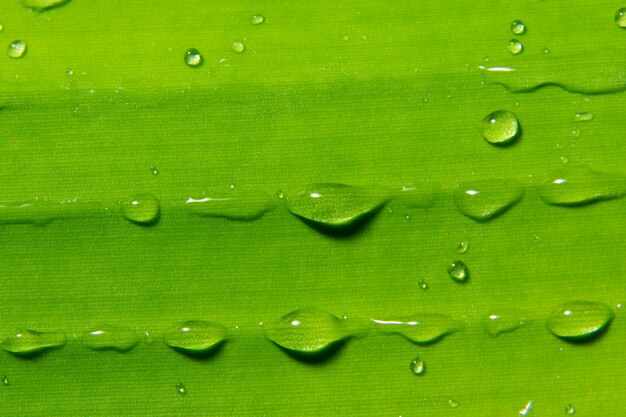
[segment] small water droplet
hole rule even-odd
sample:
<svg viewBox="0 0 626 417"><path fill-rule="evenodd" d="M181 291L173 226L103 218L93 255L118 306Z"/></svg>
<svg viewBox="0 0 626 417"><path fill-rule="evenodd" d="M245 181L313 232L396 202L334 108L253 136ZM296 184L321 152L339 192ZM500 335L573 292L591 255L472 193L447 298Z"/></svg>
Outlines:
<svg viewBox="0 0 626 417"><path fill-rule="evenodd" d="M481 132L484 138L488 143L496 145L506 145L512 143L520 136L521 130L519 122L515 114L512 112L504 110L498 110L486 116L481 125Z"/></svg>
<svg viewBox="0 0 626 417"><path fill-rule="evenodd" d="M429 287L428 283L424 280L423 279L419 279L418 283L419 287L423 290L427 290Z"/></svg>
<svg viewBox="0 0 626 417"><path fill-rule="evenodd" d="M573 415L577 412L576 411L573 405L569 404L565 407L565 413L568 415Z"/></svg>
<svg viewBox="0 0 626 417"><path fill-rule="evenodd" d="M259 14L254 14L256 15L251 16L251 23L254 25L259 25L264 23L265 22L265 18L264 16Z"/></svg>
<svg viewBox="0 0 626 417"><path fill-rule="evenodd" d="M154 195L146 193L139 195L128 201L121 203L121 212L124 218L132 222L142 225L150 225L155 223L159 219L160 213L160 202Z"/></svg>
<svg viewBox="0 0 626 417"><path fill-rule="evenodd" d="M573 301L564 304L553 311L546 320L546 326L550 332L559 337L568 340L588 340L595 336L608 327L614 317L614 312L606 305L599 302L577 301Z"/></svg>
<svg viewBox="0 0 626 417"><path fill-rule="evenodd" d="M183 383L177 383L175 386L176 390L179 395L184 396L187 394L187 390Z"/></svg>
<svg viewBox="0 0 626 417"><path fill-rule="evenodd" d="M25 42L21 40L14 40L9 46L7 51L7 55L11 58L18 59L23 57L26 52L27 48L27 46Z"/></svg>
<svg viewBox="0 0 626 417"><path fill-rule="evenodd" d="M580 206L602 201L610 200L620 198L626 195L626 181L623 177L607 174L594 172L585 167L576 166L568 167L563 168L559 175L553 175L553 179L548 180L541 185L538 190L540 196L543 201L548 204L560 206Z"/></svg>
<svg viewBox="0 0 626 417"><path fill-rule="evenodd" d="M529 417L533 415L532 414L533 401L529 401L519 412L520 417L521 416L525 416Z"/></svg>
<svg viewBox="0 0 626 417"><path fill-rule="evenodd" d="M203 58L199 51L194 48L190 48L185 51L184 57L184 61L188 67L196 67L200 66L203 62Z"/></svg>
<svg viewBox="0 0 626 417"><path fill-rule="evenodd" d="M626 7L624 8L620 8L616 13L615 17L615 21L618 27L624 29L626 29Z"/></svg>
<svg viewBox="0 0 626 417"><path fill-rule="evenodd" d="M96 350L114 350L120 352L126 352L137 346L140 340L137 332L130 328L122 326L102 325L93 330L83 334L81 341L83 346L89 349Z"/></svg>
<svg viewBox="0 0 626 417"><path fill-rule="evenodd" d="M452 408L457 408L459 407L459 403L454 400L450 399L449 401L448 399L448 405Z"/></svg>
<svg viewBox="0 0 626 417"><path fill-rule="evenodd" d="M445 336L457 330L458 326L456 322L449 317L441 314L425 313L395 320L387 320L371 319L372 324L378 332L385 334L397 334L416 344L429 344L437 341L441 339Z"/></svg>
<svg viewBox="0 0 626 417"><path fill-rule="evenodd" d="M234 52L240 54L244 52L245 50L245 46L243 42L239 41L234 41L233 43L232 41L231 47Z"/></svg>
<svg viewBox="0 0 626 417"><path fill-rule="evenodd" d="M513 331L524 325L525 320L522 314L518 312L506 311L508 312L490 312L482 317L481 322L484 331L491 337L496 337L503 333L508 333Z"/></svg>
<svg viewBox="0 0 626 417"><path fill-rule="evenodd" d="M561 156L560 159L561 164L565 165L569 162L569 158L566 156Z"/></svg>
<svg viewBox="0 0 626 417"><path fill-rule="evenodd" d="M523 45L520 41L516 39L512 39L509 43L507 47L507 48L511 54L516 55L517 55L523 51Z"/></svg>
<svg viewBox="0 0 626 417"><path fill-rule="evenodd" d="M486 221L496 217L502 214L520 202L524 195L524 191L521 186L515 183L499 180L483 180L470 183L460 184L454 192L454 201L457 207L462 214L478 222Z"/></svg>
<svg viewBox="0 0 626 417"><path fill-rule="evenodd" d="M250 221L260 218L267 212L275 207L275 203L269 194L251 190L239 189L235 190L232 184L229 190L214 190L206 193L211 196L200 198L190 198L186 200L186 207L190 213L203 217L216 217L234 220Z"/></svg>
<svg viewBox="0 0 626 417"><path fill-rule="evenodd" d="M221 345L226 341L228 334L227 328L219 324L206 321L194 320L179 323L175 328L168 333L164 335L164 341L166 345L182 353L193 354L203 354L211 352Z"/></svg>
<svg viewBox="0 0 626 417"><path fill-rule="evenodd" d="M73 69L66 69L66 75L70 76L74 75L74 73Z"/></svg>
<svg viewBox="0 0 626 417"><path fill-rule="evenodd" d="M54 332L42 332L27 329L17 331L14 335L10 336L1 343L0 346L4 350L17 356L31 356L42 353L49 350L63 347L66 343L67 339L65 334Z"/></svg>
<svg viewBox="0 0 626 417"><path fill-rule="evenodd" d="M426 367L425 366L425 362L418 356L410 363L410 367L411 371L414 375L420 376L424 375Z"/></svg>
<svg viewBox="0 0 626 417"><path fill-rule="evenodd" d="M153 174L152 175L158 176L160 172L158 168L156 166L152 165L149 167L149 171Z"/></svg>
<svg viewBox="0 0 626 417"><path fill-rule="evenodd" d="M542 49L542 51L545 55L546 54L550 53L550 49L548 47L544 46Z"/></svg>
<svg viewBox="0 0 626 417"><path fill-rule="evenodd" d="M518 20L514 20L511 24L511 32L517 35L521 35L526 33L526 26L522 21Z"/></svg>
<svg viewBox="0 0 626 417"><path fill-rule="evenodd" d="M409 221L410 219L410 215L409 214L405 214L405 220Z"/></svg>
<svg viewBox="0 0 626 417"><path fill-rule="evenodd" d="M577 128L573 128L570 132L569 134L571 138L576 138L580 136L580 130Z"/></svg>
<svg viewBox="0 0 626 417"><path fill-rule="evenodd" d="M282 190L278 190L276 193L278 199L282 199L284 198L284 194Z"/></svg>
<svg viewBox="0 0 626 417"><path fill-rule="evenodd" d="M469 278L469 272L467 267L464 262L460 260L456 260L448 266L447 271L450 277L455 281L461 283L466 282Z"/></svg>
<svg viewBox="0 0 626 417"><path fill-rule="evenodd" d="M463 254L467 252L469 247L469 242L465 241L463 241L459 243L456 249L457 253Z"/></svg>
<svg viewBox="0 0 626 417"><path fill-rule="evenodd" d="M591 121L594 119L594 115L591 113L585 112L581 112L583 113L578 113L574 116L573 120L576 122L582 122Z"/></svg>
<svg viewBox="0 0 626 417"><path fill-rule="evenodd" d="M7 376L6 375L2 377L2 384L5 385L5 386L10 384L10 382Z"/></svg>
<svg viewBox="0 0 626 417"><path fill-rule="evenodd" d="M61 6L68 3L71 0L20 0L23 6L39 11L43 11L48 9Z"/></svg>

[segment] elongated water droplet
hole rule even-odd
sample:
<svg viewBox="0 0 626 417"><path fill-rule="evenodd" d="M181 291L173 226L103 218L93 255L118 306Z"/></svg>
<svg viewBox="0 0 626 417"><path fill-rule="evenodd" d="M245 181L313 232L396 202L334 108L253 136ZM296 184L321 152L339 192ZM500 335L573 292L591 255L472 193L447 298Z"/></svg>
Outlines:
<svg viewBox="0 0 626 417"><path fill-rule="evenodd" d="M236 53L240 54L244 52L245 50L245 46L243 42L239 41L233 41L231 45L231 49Z"/></svg>
<svg viewBox="0 0 626 417"><path fill-rule="evenodd" d="M464 262L460 260L456 260L448 266L447 271L449 276L455 281L461 283L466 282L469 278L469 271L467 267Z"/></svg>
<svg viewBox="0 0 626 417"><path fill-rule="evenodd" d="M425 364L425 362L418 356L411 362L410 366L411 372L415 375L419 376L424 375L426 369Z"/></svg>
<svg viewBox="0 0 626 417"><path fill-rule="evenodd" d="M448 405L452 408L457 408L459 407L459 403L454 400L450 399L449 401L448 399Z"/></svg>
<svg viewBox="0 0 626 417"><path fill-rule="evenodd" d="M402 318L398 320L384 320L372 319L371 322L379 332L387 334L398 334L410 341L417 344L426 344L435 342L447 335L455 331L458 327L457 323L447 316L439 314L424 313L408 318Z"/></svg>
<svg viewBox="0 0 626 417"><path fill-rule="evenodd" d="M422 279L419 279L418 283L419 287L423 290L427 290L429 287L427 282Z"/></svg>
<svg viewBox="0 0 626 417"><path fill-rule="evenodd" d="M294 195L287 197L287 208L293 214L301 218L322 226L333 228L339 228L352 225L371 216L388 201L388 195L382 192L370 191L362 188L340 184L322 183L309 185Z"/></svg>
<svg viewBox="0 0 626 417"><path fill-rule="evenodd" d="M517 55L523 51L523 47L522 43L518 40L517 39L514 39L510 40L508 45L507 48L511 54L516 55Z"/></svg>
<svg viewBox="0 0 626 417"><path fill-rule="evenodd" d="M121 210L123 217L132 222L143 225L147 225L154 224L159 219L160 213L160 202L153 194L141 194L132 199L121 204Z"/></svg>
<svg viewBox="0 0 626 417"><path fill-rule="evenodd" d="M122 326L102 325L91 331L83 334L81 341L84 347L94 350L114 350L120 352L125 352L137 346L140 340L137 332L130 328Z"/></svg>
<svg viewBox="0 0 626 417"><path fill-rule="evenodd" d="M624 29L626 29L626 7L624 8L620 8L616 13L615 17L615 21L618 27Z"/></svg>
<svg viewBox="0 0 626 417"><path fill-rule="evenodd" d="M25 42L21 40L15 40L8 46L7 55L11 58L18 59L24 56L26 52L27 48L27 46Z"/></svg>
<svg viewBox="0 0 626 417"><path fill-rule="evenodd" d="M496 337L501 334L511 332L524 325L525 319L521 313L512 311L508 311L504 312L492 312L483 316L481 320L482 327L487 334L492 337Z"/></svg>
<svg viewBox="0 0 626 417"><path fill-rule="evenodd" d="M187 390L184 384L182 383L177 383L175 386L176 390L179 395L184 396L187 394Z"/></svg>
<svg viewBox="0 0 626 417"><path fill-rule="evenodd" d="M224 326L207 321L195 320L180 323L172 330L164 336L164 343L168 346L183 353L196 354L206 353L212 351L227 340L228 332Z"/></svg>
<svg viewBox="0 0 626 417"><path fill-rule="evenodd" d="M607 328L614 317L614 312L606 305L599 302L577 301L573 301L564 304L553 311L546 320L546 325L550 332L559 337L568 340L584 340L589 339L598 334L603 330Z"/></svg>
<svg viewBox="0 0 626 417"><path fill-rule="evenodd" d="M313 355L327 351L334 346L350 337L352 332L344 321L325 311L315 308L303 308L289 313L273 323L265 323L264 327L267 338L284 349L298 354Z"/></svg>
<svg viewBox="0 0 626 417"><path fill-rule="evenodd" d="M519 412L519 415L529 417L533 415L533 410L532 412L533 406L533 401L529 401Z"/></svg>
<svg viewBox="0 0 626 417"><path fill-rule="evenodd" d="M234 220L254 220L260 218L267 212L276 206L270 195L260 192L233 188L226 190L218 190L207 193L209 196L201 198L189 198L186 202L186 207L190 213L203 217L219 217Z"/></svg>
<svg viewBox="0 0 626 417"><path fill-rule="evenodd" d="M254 14L256 15L251 16L251 23L254 25L259 25L265 22L265 17L259 14Z"/></svg>
<svg viewBox="0 0 626 417"><path fill-rule="evenodd" d="M71 0L20 0L23 6L39 11L43 11L48 9L61 6L68 3Z"/></svg>
<svg viewBox="0 0 626 417"><path fill-rule="evenodd" d="M203 58L201 54L197 49L193 48L190 48L185 51L184 57L184 61L187 66L194 68L199 67L203 62Z"/></svg>
<svg viewBox="0 0 626 417"><path fill-rule="evenodd" d="M64 347L67 339L65 334L54 332L43 332L31 330L19 330L13 335L4 340L1 344L2 349L17 356L29 356L41 353L52 349Z"/></svg>
<svg viewBox="0 0 626 417"><path fill-rule="evenodd" d="M463 254L467 252L469 247L469 242L465 241L461 241L463 242L460 242L456 249L457 253Z"/></svg>
<svg viewBox="0 0 626 417"><path fill-rule="evenodd" d="M576 411L574 407L570 404L569 404L565 407L565 411L566 415L574 415Z"/></svg>
<svg viewBox="0 0 626 417"><path fill-rule="evenodd" d="M496 145L507 145L512 143L520 136L521 132L519 121L514 113L506 110L499 110L493 112L486 116L481 125L481 132L484 138L488 143Z"/></svg>
<svg viewBox="0 0 626 417"><path fill-rule="evenodd" d="M615 175L594 172L585 167L573 166L562 170L559 175L554 175L552 179L548 180L539 187L539 194L542 200L548 204L562 206L577 206L619 198L626 195L626 178Z"/></svg>
<svg viewBox="0 0 626 417"><path fill-rule="evenodd" d="M521 201L524 193L522 187L517 184L510 182L498 180L485 180L462 184L454 191L454 201L457 207L462 214L476 221L487 221L502 214Z"/></svg>
<svg viewBox="0 0 626 417"><path fill-rule="evenodd" d="M526 31L526 26L522 21L518 20L514 20L511 24L511 32L517 35L521 35L525 33Z"/></svg>
<svg viewBox="0 0 626 417"><path fill-rule="evenodd" d="M584 112L582 113L578 113L574 116L573 120L576 122L582 122L591 121L594 119L594 115L591 113Z"/></svg>

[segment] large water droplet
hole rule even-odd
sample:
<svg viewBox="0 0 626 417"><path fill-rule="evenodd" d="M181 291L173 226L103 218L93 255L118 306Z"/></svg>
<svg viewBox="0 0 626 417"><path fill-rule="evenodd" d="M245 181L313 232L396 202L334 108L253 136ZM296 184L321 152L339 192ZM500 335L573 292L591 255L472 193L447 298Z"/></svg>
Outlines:
<svg viewBox="0 0 626 417"><path fill-rule="evenodd" d="M159 219L160 213L160 202L153 194L141 194L132 199L121 204L121 210L123 217L132 222L143 225L149 225L154 223Z"/></svg>
<svg viewBox="0 0 626 417"><path fill-rule="evenodd" d="M584 340L589 339L598 334L603 330L607 328L614 317L614 312L606 305L599 302L577 301L572 301L562 305L551 313L546 321L547 328L555 335L566 340Z"/></svg>
<svg viewBox="0 0 626 417"><path fill-rule="evenodd" d="M124 326L102 325L91 331L84 334L81 341L84 347L94 350L114 350L120 352L125 352L135 347L139 342L139 337L136 331Z"/></svg>
<svg viewBox="0 0 626 417"><path fill-rule="evenodd" d="M485 140L490 143L496 145L508 145L515 141L521 134L521 128L518 119L514 113L506 110L498 110L486 116L481 125L481 132Z"/></svg>
<svg viewBox="0 0 626 417"><path fill-rule="evenodd" d="M228 334L227 329L219 324L207 321L195 320L181 322L172 330L168 333L164 335L164 343L168 346L183 353L193 354L201 354L211 352L226 341Z"/></svg>
<svg viewBox="0 0 626 417"><path fill-rule="evenodd" d="M411 372L415 375L420 376L424 374L426 369L425 363L422 358L418 356L411 362L410 366Z"/></svg>
<svg viewBox="0 0 626 417"><path fill-rule="evenodd" d="M284 349L298 354L313 355L324 352L337 345L351 336L351 332L345 321L338 318L325 311L314 308L304 308L289 313L273 323L266 323L264 327L267 338Z"/></svg>
<svg viewBox="0 0 626 417"><path fill-rule="evenodd" d="M243 42L239 41L233 41L231 45L231 49L236 53L240 54L244 52L245 50L245 46Z"/></svg>
<svg viewBox="0 0 626 417"><path fill-rule="evenodd" d="M203 64L203 58L199 51L194 48L190 48L185 51L184 57L184 61L186 65L193 68L198 67Z"/></svg>
<svg viewBox="0 0 626 417"><path fill-rule="evenodd" d="M20 0L23 6L34 9L34 10L41 11L52 8L61 6L69 2L71 0Z"/></svg>
<svg viewBox="0 0 626 417"><path fill-rule="evenodd" d="M525 33L526 31L526 26L522 21L518 20L514 20L511 24L511 32L517 35L521 35Z"/></svg>
<svg viewBox="0 0 626 417"><path fill-rule="evenodd" d="M13 335L4 340L1 344L2 349L15 355L20 356L32 356L52 349L64 347L67 339L65 334L54 332L43 332L31 330L19 330Z"/></svg>
<svg viewBox="0 0 626 417"><path fill-rule="evenodd" d="M542 200L548 204L562 206L578 206L623 197L626 193L626 178L614 175L598 173L584 167L573 167L562 170L560 174L555 176L541 185L538 191Z"/></svg>
<svg viewBox="0 0 626 417"><path fill-rule="evenodd" d="M626 6L625 8L621 8L616 12L615 19L617 26L623 29L626 29Z"/></svg>
<svg viewBox="0 0 626 417"><path fill-rule="evenodd" d="M524 193L522 187L515 183L499 180L485 180L462 184L454 191L454 201L460 212L476 221L487 221L503 213L521 201Z"/></svg>
<svg viewBox="0 0 626 417"><path fill-rule="evenodd" d="M467 267L464 262L460 260L456 260L448 266L447 271L449 276L455 281L461 283L466 282L469 278L469 271Z"/></svg>
<svg viewBox="0 0 626 417"><path fill-rule="evenodd" d="M507 48L511 54L516 55L517 55L523 51L523 45L520 41L516 39L511 39L513 40L510 40L508 45Z"/></svg>
<svg viewBox="0 0 626 417"><path fill-rule="evenodd" d="M487 334L492 337L496 337L501 334L511 332L524 325L525 319L521 313L510 311L504 312L492 312L483 316L481 320L482 327Z"/></svg>
<svg viewBox="0 0 626 417"><path fill-rule="evenodd" d="M276 206L270 195L260 192L250 191L235 189L229 189L227 190L217 190L209 193L210 197L196 198L189 198L186 202L186 208L192 213L199 216L208 217L219 217L234 220L252 220L257 219Z"/></svg>
<svg viewBox="0 0 626 417"><path fill-rule="evenodd" d="M318 225L331 228L340 228L353 225L371 216L388 201L388 195L382 192L372 191L357 187L340 184L323 183L309 185L294 195L287 197L287 208L294 215Z"/></svg>
<svg viewBox="0 0 626 417"><path fill-rule="evenodd" d="M15 40L8 46L7 55L11 58L17 59L22 57L26 54L27 46L25 42L21 40Z"/></svg>
<svg viewBox="0 0 626 417"><path fill-rule="evenodd" d="M264 23L265 21L265 17L259 14L254 14L256 15L251 16L251 23L254 25L259 25Z"/></svg>
<svg viewBox="0 0 626 417"><path fill-rule="evenodd" d="M447 316L439 314L428 313L424 313L408 318L404 318L397 320L382 320L374 319L370 320L378 331L387 334L398 334L410 341L417 344L425 344L432 343L455 331L458 327L457 323Z"/></svg>

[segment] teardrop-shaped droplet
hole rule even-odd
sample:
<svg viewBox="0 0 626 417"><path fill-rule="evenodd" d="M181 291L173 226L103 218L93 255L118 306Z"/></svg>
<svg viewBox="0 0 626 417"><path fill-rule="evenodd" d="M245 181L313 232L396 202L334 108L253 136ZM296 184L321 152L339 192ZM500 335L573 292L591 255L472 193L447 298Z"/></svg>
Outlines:
<svg viewBox="0 0 626 417"><path fill-rule="evenodd" d="M464 262L460 260L456 260L449 265L447 269L448 275L455 281L461 283L466 282L469 278L469 270Z"/></svg>
<svg viewBox="0 0 626 417"><path fill-rule="evenodd" d="M48 9L61 6L69 2L71 0L20 0L23 6L39 11L43 11Z"/></svg>
<svg viewBox="0 0 626 417"><path fill-rule="evenodd" d="M261 217L275 206L273 199L268 194L248 190L231 189L227 190L218 190L208 193L210 196L199 198L189 198L186 202L186 208L193 214L204 217L219 217L234 220L241 220L248 221L257 219Z"/></svg>
<svg viewBox="0 0 626 417"><path fill-rule="evenodd" d="M35 355L52 349L64 347L67 339L65 334L54 332L43 332L31 330L21 330L4 340L1 344L2 349L17 356L28 356Z"/></svg>
<svg viewBox="0 0 626 417"><path fill-rule="evenodd" d="M207 321L195 320L180 323L172 330L164 336L164 341L167 346L184 353L199 354L210 352L226 341L228 334L227 328L219 324Z"/></svg>
<svg viewBox="0 0 626 417"><path fill-rule="evenodd" d="M339 228L351 225L372 215L387 202L389 197L384 193L342 184L322 183L308 185L297 193L287 198L287 208L294 215L319 225L332 228Z"/></svg>
<svg viewBox="0 0 626 417"><path fill-rule="evenodd" d="M626 178L617 175L613 175L595 172L585 167L574 167L568 168L544 183L539 188L539 194L542 200L548 204L562 206L577 206L619 198L626 195Z"/></svg>
<svg viewBox="0 0 626 417"><path fill-rule="evenodd" d="M457 207L462 214L476 221L487 221L502 214L521 201L524 194L523 188L519 185L512 182L497 180L485 180L462 184L454 191L454 201Z"/></svg>
<svg viewBox="0 0 626 417"><path fill-rule="evenodd" d="M17 59L21 58L25 55L27 48L27 46L25 42L21 40L15 40L8 46L7 53L8 57L15 59Z"/></svg>
<svg viewBox="0 0 626 417"><path fill-rule="evenodd" d="M372 319L371 321L377 331L387 334L398 334L410 341L417 344L426 344L435 342L458 329L458 324L449 317L441 314L424 313L408 318L404 318L397 320L384 320Z"/></svg>
<svg viewBox="0 0 626 417"><path fill-rule="evenodd" d="M600 302L578 301L574 301L563 304L553 311L546 320L547 329L555 335L561 338L569 340L582 340L589 339L608 327L614 316L614 312L606 305Z"/></svg>
<svg viewBox="0 0 626 417"><path fill-rule="evenodd" d="M481 132L485 140L489 143L495 145L507 145L512 143L521 135L521 128L516 115L512 112L505 110L498 110L486 116L481 125ZM520 42L519 45L514 46L517 53L521 52L522 47Z"/></svg>
<svg viewBox="0 0 626 417"><path fill-rule="evenodd" d="M121 210L123 217L132 222L143 225L150 225L155 223L159 219L160 213L160 202L153 194L141 194L132 199L121 204Z"/></svg>
<svg viewBox="0 0 626 417"><path fill-rule="evenodd" d="M119 352L123 352L133 349L139 342L139 337L136 331L130 328L124 326L102 325L91 331L83 334L81 341L84 347L94 350L114 350Z"/></svg>
<svg viewBox="0 0 626 417"><path fill-rule="evenodd" d="M284 349L300 354L317 354L326 351L335 345L351 336L351 332L346 322L325 311L315 308L304 308L289 313L273 323L265 323L265 332L268 339Z"/></svg>
<svg viewBox="0 0 626 417"><path fill-rule="evenodd" d="M507 311L505 312L491 312L483 316L481 320L481 324L486 334L492 337L497 337L499 334L512 332L520 327L524 325L525 319L521 313L513 311Z"/></svg>
<svg viewBox="0 0 626 417"><path fill-rule="evenodd" d="M411 372L415 375L419 376L424 375L426 368L426 367L425 363L422 358L418 356L411 362L410 366Z"/></svg>

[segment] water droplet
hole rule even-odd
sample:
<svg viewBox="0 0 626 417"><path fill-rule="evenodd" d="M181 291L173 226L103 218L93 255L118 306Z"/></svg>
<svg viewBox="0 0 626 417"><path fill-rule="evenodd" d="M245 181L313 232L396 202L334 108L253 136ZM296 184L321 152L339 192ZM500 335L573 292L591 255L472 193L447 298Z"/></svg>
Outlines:
<svg viewBox="0 0 626 417"><path fill-rule="evenodd" d="M574 415L576 411L574 407L570 404L568 404L565 408L565 413L568 415Z"/></svg>
<svg viewBox="0 0 626 417"><path fill-rule="evenodd" d="M591 121L594 119L594 115L592 113L584 112L582 113L578 113L574 116L573 120L576 122L580 122Z"/></svg>
<svg viewBox="0 0 626 417"><path fill-rule="evenodd" d="M470 183L461 184L454 192L454 201L457 207L462 214L476 221L486 221L496 217L502 214L521 201L524 193L522 187L515 183L499 180L483 180Z"/></svg>
<svg viewBox="0 0 626 417"><path fill-rule="evenodd" d="M503 333L508 333L513 331L524 325L525 320L521 313L517 312L512 312L492 312L483 316L481 322L483 329L489 336L496 337Z"/></svg>
<svg viewBox="0 0 626 417"><path fill-rule="evenodd" d="M61 6L68 3L71 0L20 0L23 6L39 11L43 11L48 9Z"/></svg>
<svg viewBox="0 0 626 417"><path fill-rule="evenodd" d="M414 375L420 376L424 375L426 367L425 366L425 362L418 356L410 363L410 367L411 371Z"/></svg>
<svg viewBox="0 0 626 417"><path fill-rule="evenodd" d="M259 14L254 14L256 15L251 16L251 23L254 25L259 25L264 23L265 21L265 17Z"/></svg>
<svg viewBox="0 0 626 417"><path fill-rule="evenodd" d="M459 407L459 403L454 400L450 399L449 401L448 399L448 405L452 408L457 408Z"/></svg>
<svg viewBox="0 0 626 417"><path fill-rule="evenodd" d="M545 55L546 54L550 53L550 49L549 48L544 46L542 49L542 51Z"/></svg>
<svg viewBox="0 0 626 417"><path fill-rule="evenodd" d="M514 113L506 110L498 110L486 116L481 125L481 132L485 140L489 143L496 145L506 145L512 143L520 136L521 130L518 119Z"/></svg>
<svg viewBox="0 0 626 417"><path fill-rule="evenodd" d="M245 46L243 42L239 41L234 41L233 43L232 41L231 47L234 52L240 54L244 52L245 50Z"/></svg>
<svg viewBox="0 0 626 417"><path fill-rule="evenodd" d="M4 29L3 25L1 23L0 25L0 31L1 33Z"/></svg>
<svg viewBox="0 0 626 417"><path fill-rule="evenodd" d="M568 162L569 164L569 158L566 156L561 156L560 159L561 164L566 165Z"/></svg>
<svg viewBox="0 0 626 417"><path fill-rule="evenodd" d="M330 228L339 228L353 225L372 216L390 199L386 194L348 185L327 183L308 185L294 195L287 198L287 208L294 215L318 225Z"/></svg>
<svg viewBox="0 0 626 417"><path fill-rule="evenodd" d="M422 279L419 279L418 283L419 287L423 290L427 290L429 287L428 283Z"/></svg>
<svg viewBox="0 0 626 417"><path fill-rule="evenodd" d="M6 375L2 377L2 384L5 385L9 385L10 383L10 382L7 376Z"/></svg>
<svg viewBox="0 0 626 417"><path fill-rule="evenodd" d="M278 190L276 193L276 195L278 199L282 199L284 198L284 194L282 190Z"/></svg>
<svg viewBox="0 0 626 417"><path fill-rule="evenodd" d="M74 75L74 73L73 69L66 69L66 75L70 76Z"/></svg>
<svg viewBox="0 0 626 417"><path fill-rule="evenodd" d="M175 386L176 390L179 395L184 396L187 394L187 390L183 383L177 383Z"/></svg>
<svg viewBox="0 0 626 417"><path fill-rule="evenodd" d="M284 349L298 354L311 355L319 354L330 349L351 336L351 332L346 322L325 311L314 308L303 308L289 313L272 323L265 323L264 329L268 339Z"/></svg>
<svg viewBox="0 0 626 417"><path fill-rule="evenodd" d="M194 48L190 48L185 51L184 58L184 62L190 67L199 67L203 62L203 58L199 51Z"/></svg>
<svg viewBox="0 0 626 417"><path fill-rule="evenodd" d="M507 48L511 54L516 55L522 52L523 50L523 45L520 41L516 39L512 39L509 43L507 47Z"/></svg>
<svg viewBox="0 0 626 417"><path fill-rule="evenodd" d="M160 171L159 170L156 166L152 165L149 168L149 169L153 176L154 175L159 175Z"/></svg>
<svg viewBox="0 0 626 417"><path fill-rule="evenodd" d="M160 202L153 194L141 194L132 199L121 204L121 212L124 218L132 222L143 225L147 225L154 224L159 219L160 213Z"/></svg>
<svg viewBox="0 0 626 417"><path fill-rule="evenodd" d="M17 356L32 356L52 349L64 347L67 339L65 334L54 332L43 332L31 330L19 330L13 335L4 340L0 345L2 349Z"/></svg>
<svg viewBox="0 0 626 417"><path fill-rule="evenodd" d="M526 26L522 21L518 20L514 20L511 24L511 32L517 35L521 35L526 33Z"/></svg>
<svg viewBox="0 0 626 417"><path fill-rule="evenodd" d="M214 350L226 341L228 334L227 329L222 325L207 321L193 320L179 323L176 327L164 336L164 343L168 346L183 353L196 354L208 353Z"/></svg>
<svg viewBox="0 0 626 417"><path fill-rule="evenodd" d="M541 198L545 203L560 206L579 206L623 197L626 193L626 179L622 177L592 171L586 167L574 166L564 168L559 175L554 175L553 178L547 181L540 186L538 190Z"/></svg>
<svg viewBox="0 0 626 417"><path fill-rule="evenodd" d="M7 51L7 55L11 58L18 59L22 57L23 57L26 52L27 48L27 46L25 42L21 40L14 40L9 46Z"/></svg>
<svg viewBox="0 0 626 417"><path fill-rule="evenodd" d="M531 416L532 414L533 401L529 401L519 412L519 415L522 416Z"/></svg>
<svg viewBox="0 0 626 417"><path fill-rule="evenodd" d="M81 341L84 347L94 350L114 350L120 352L125 352L132 349L138 344L140 340L137 332L128 327L108 325L103 325L98 327L94 330L83 334Z"/></svg>
<svg viewBox="0 0 626 417"><path fill-rule="evenodd" d="M233 185L229 190L218 190L209 192L210 197L198 198L200 199L190 198L186 200L186 207L190 213L203 217L216 217L225 218L233 220L241 220L248 221L257 219L261 217L268 211L275 207L275 203L270 195L261 192L237 188L236 190Z"/></svg>
<svg viewBox="0 0 626 417"><path fill-rule="evenodd" d="M405 220L409 221L410 219L410 215L409 214L405 214Z"/></svg>
<svg viewBox="0 0 626 417"><path fill-rule="evenodd" d="M469 243L467 241L463 241L461 242L460 242L456 249L457 253L463 254L467 252L469 247Z"/></svg>
<svg viewBox="0 0 626 417"><path fill-rule="evenodd" d="M599 302L577 301L573 301L564 304L553 311L546 320L546 325L550 332L559 337L568 340L587 340L598 334L603 330L607 328L614 317L614 312L606 305Z"/></svg>
<svg viewBox="0 0 626 417"><path fill-rule="evenodd" d="M466 282L469 278L469 272L467 267L464 262L460 260L456 260L448 266L447 271L450 277L457 282L461 283Z"/></svg>
<svg viewBox="0 0 626 417"><path fill-rule="evenodd" d="M616 13L615 17L615 21L618 27L623 28L621 29L626 29L626 8L620 8Z"/></svg>
<svg viewBox="0 0 626 417"><path fill-rule="evenodd" d="M439 314L428 313L424 313L408 318L404 318L397 320L385 320L371 319L371 323L375 326L376 330L385 334L398 334L410 341L417 344L427 344L435 342L441 339L445 336L457 330L457 323L447 316Z"/></svg>

